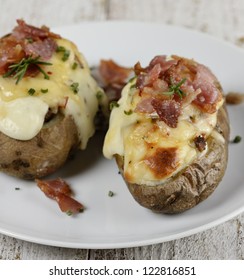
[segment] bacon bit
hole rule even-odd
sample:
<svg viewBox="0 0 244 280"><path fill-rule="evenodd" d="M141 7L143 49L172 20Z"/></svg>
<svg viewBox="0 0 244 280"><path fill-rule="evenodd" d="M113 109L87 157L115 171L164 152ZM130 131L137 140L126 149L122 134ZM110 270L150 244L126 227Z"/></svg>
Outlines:
<svg viewBox="0 0 244 280"><path fill-rule="evenodd" d="M46 60L50 59L52 55L55 51L57 47L57 45L54 39L61 38L60 36L49 31L47 27L38 28L27 24L22 20L17 20L18 26L14 28L12 33L0 39L0 74L3 75L9 70L8 67L12 64L20 62L22 58L27 58L31 56L35 58L36 57ZM36 67L32 67L33 71L27 70L24 76L34 76L39 73L36 69Z"/></svg>
<svg viewBox="0 0 244 280"><path fill-rule="evenodd" d="M30 44L25 45L24 50L26 55L29 56L36 57L40 56L40 58L46 60L50 59L57 48L57 43L51 38L47 38L42 41L37 41Z"/></svg>
<svg viewBox="0 0 244 280"><path fill-rule="evenodd" d="M101 60L98 69L98 75L97 80L101 83L101 87L103 87L108 97L110 102L113 101L117 101L119 100L121 96L121 92L123 88L128 81L129 77L131 76L133 72L133 68L129 68L123 67L116 63L112 60Z"/></svg>
<svg viewBox="0 0 244 280"><path fill-rule="evenodd" d="M48 37L57 39L60 38L61 38L60 35L50 32L48 27L44 26L40 28L30 25L26 24L24 20L17 19L18 26L17 26L13 29L13 33L12 34L17 40L30 39L36 40L48 38Z"/></svg>
<svg viewBox="0 0 244 280"><path fill-rule="evenodd" d="M144 161L155 175L157 179L161 179L168 176L174 172L179 164L177 160L177 148L157 148L154 154L145 158Z"/></svg>
<svg viewBox="0 0 244 280"><path fill-rule="evenodd" d="M71 197L61 193L59 193L55 198L58 203L61 210L61 211L66 213L69 215L70 215L77 213L82 212L84 208L82 204L75 200Z"/></svg>
<svg viewBox="0 0 244 280"><path fill-rule="evenodd" d="M174 100L153 99L151 103L158 115L160 120L164 121L169 127L176 128L178 123L178 118L181 112L181 107L179 103Z"/></svg>
<svg viewBox="0 0 244 280"><path fill-rule="evenodd" d="M202 135L198 135L200 136L195 137L194 142L196 147L199 151L200 152L204 151L206 148L206 144L207 144L204 136Z"/></svg>
<svg viewBox="0 0 244 280"><path fill-rule="evenodd" d="M140 91L139 95L143 98L143 92L151 93L156 99L159 93L169 92L170 86L177 84L183 80L185 81L180 88L185 94L184 96L179 96L175 93L173 94L172 99L179 103L180 107L184 108L192 103L202 111L210 114L216 112L218 103L222 97L221 88L216 78L208 68L203 65L199 64L192 60L183 58L176 56L172 56L172 59L167 61L165 56L157 56L150 62L148 67L144 68L138 62L134 67L134 72L138 75L137 79L136 86ZM161 107L158 103L163 104L162 100L159 101L161 102L153 101L154 107L161 119L162 118ZM179 114L177 109L177 113L173 118L173 128L175 125L175 120ZM163 98L166 100L171 98Z"/></svg>
<svg viewBox="0 0 244 280"><path fill-rule="evenodd" d="M198 64L196 68L197 72L196 76L193 82L193 87L196 89L194 90L201 89L201 93L197 95L196 99L192 102L203 111L211 114L217 111L216 107L219 100L221 99L222 95L219 88L218 89L218 84L217 79L209 69L203 65L199 64Z"/></svg>
<svg viewBox="0 0 244 280"><path fill-rule="evenodd" d="M236 105L240 104L244 102L244 94L239 93L235 92L229 92L226 96L226 102L227 104Z"/></svg>
<svg viewBox="0 0 244 280"><path fill-rule="evenodd" d="M63 179L59 178L51 180L42 180L36 179L37 186L43 191L46 196L57 201L62 212L65 212L70 215L73 214L80 212L84 209L84 206L80 203L71 197L72 192L71 191L70 187Z"/></svg>
<svg viewBox="0 0 244 280"><path fill-rule="evenodd" d="M100 63L99 67L99 71L103 80L104 80L105 85L118 84L125 83L132 71L132 68L129 68L123 67L119 65L112 60L111 59L109 60L101 60Z"/></svg>
<svg viewBox="0 0 244 280"><path fill-rule="evenodd" d="M20 61L23 57L24 59L25 54L20 44L17 43L15 39L14 39L10 36L8 36L1 39L0 40L0 73L1 75L8 71L8 67L9 65L17 61Z"/></svg>
<svg viewBox="0 0 244 280"><path fill-rule="evenodd" d="M57 179L43 181L45 180L42 180L36 179L36 182L40 189L50 198L55 199L55 196L60 193L67 195L71 195L71 190L69 186L63 179L59 178Z"/></svg>
<svg viewBox="0 0 244 280"><path fill-rule="evenodd" d="M135 109L135 112L143 113L147 113L150 114L154 112L155 110L152 104L152 100L155 98L152 97L146 97L148 98L143 98L137 105Z"/></svg>
<svg viewBox="0 0 244 280"><path fill-rule="evenodd" d="M135 73L138 77L137 80L136 87L141 90L145 87L152 84L154 82L168 70L169 68L177 63L177 61L173 60L166 61L166 56L162 55L164 56L157 56L152 59L148 67L144 68L142 68L140 63L139 62L135 64L134 69Z"/></svg>
<svg viewBox="0 0 244 280"><path fill-rule="evenodd" d="M161 68L161 74L162 74L167 71L170 67L177 64L177 60L173 59L171 60L167 60L167 57L164 55L160 55L162 56L155 56L151 61L148 68L151 69L157 64L160 64Z"/></svg>
<svg viewBox="0 0 244 280"><path fill-rule="evenodd" d="M161 68L160 64L156 64L148 71L147 75L143 74L140 74L137 79L136 86L137 89L143 90L143 88L148 86L152 86L155 81L159 78L159 74L161 73Z"/></svg>

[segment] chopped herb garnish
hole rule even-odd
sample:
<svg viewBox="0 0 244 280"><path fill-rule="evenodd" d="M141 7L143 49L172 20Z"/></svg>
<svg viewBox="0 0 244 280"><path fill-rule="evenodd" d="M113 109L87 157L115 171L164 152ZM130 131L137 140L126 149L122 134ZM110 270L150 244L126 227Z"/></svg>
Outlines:
<svg viewBox="0 0 244 280"><path fill-rule="evenodd" d="M181 99L186 95L180 88L182 84L184 84L186 80L186 78L183 78L179 83L175 84L172 83L172 79L171 81L171 85L169 87L169 91L167 92L163 92L164 95L169 95L178 94Z"/></svg>
<svg viewBox="0 0 244 280"><path fill-rule="evenodd" d="M134 112L130 109L129 111L125 111L124 109L124 113L127 115L130 115Z"/></svg>
<svg viewBox="0 0 244 280"><path fill-rule="evenodd" d="M108 194L109 198L110 197L114 196L114 192L113 191L109 191Z"/></svg>
<svg viewBox="0 0 244 280"><path fill-rule="evenodd" d="M32 38L28 38L26 39L28 43L33 43L33 39Z"/></svg>
<svg viewBox="0 0 244 280"><path fill-rule="evenodd" d="M72 66L72 69L75 70L77 68L78 64L77 62L74 62Z"/></svg>
<svg viewBox="0 0 244 280"><path fill-rule="evenodd" d="M242 137L238 135L239 136L235 136L234 140L233 138L233 143L240 143L242 139Z"/></svg>
<svg viewBox="0 0 244 280"><path fill-rule="evenodd" d="M132 84L134 85L131 85L130 89L132 89L136 88L136 84Z"/></svg>
<svg viewBox="0 0 244 280"><path fill-rule="evenodd" d="M56 52L64 52L66 50L65 47L61 46L58 46L56 50Z"/></svg>
<svg viewBox="0 0 244 280"><path fill-rule="evenodd" d="M15 190L20 190L20 188L18 187L16 187Z"/></svg>
<svg viewBox="0 0 244 280"><path fill-rule="evenodd" d="M67 61L70 55L70 51L69 50L65 50L63 54L62 60L65 61Z"/></svg>
<svg viewBox="0 0 244 280"><path fill-rule="evenodd" d="M17 85L22 78L23 78L26 73L26 72L30 65L35 65L38 69L44 76L45 79L49 79L49 77L47 74L39 65L52 65L52 63L47 62L39 60L40 56L34 58L31 56L27 58L23 58L20 62L12 64L8 67L9 69L9 71L2 76L5 78L13 75L13 78L17 79L16 82Z"/></svg>
<svg viewBox="0 0 244 280"><path fill-rule="evenodd" d="M35 89L31 88L28 90L28 94L30 95L34 95L35 91L36 93Z"/></svg>
<svg viewBox="0 0 244 280"><path fill-rule="evenodd" d="M65 212L67 213L66 214L69 216L70 216L74 213L70 210L69 210Z"/></svg>
<svg viewBox="0 0 244 280"><path fill-rule="evenodd" d="M136 76L135 76L131 78L130 78L128 82L129 83L133 82L135 80Z"/></svg>
<svg viewBox="0 0 244 280"><path fill-rule="evenodd" d="M70 85L70 86L73 92L76 94L77 94L79 90L78 86L79 88L79 83L75 82Z"/></svg>
<svg viewBox="0 0 244 280"><path fill-rule="evenodd" d="M70 55L70 51L68 50L63 46L58 46L56 50L56 52L62 52L63 54L62 59L63 61L67 61Z"/></svg>
<svg viewBox="0 0 244 280"><path fill-rule="evenodd" d="M98 91L96 94L97 99L100 100L101 100L103 96L103 92L102 91Z"/></svg>
<svg viewBox="0 0 244 280"><path fill-rule="evenodd" d="M48 88L46 89L41 89L42 94L43 93L47 93L48 92Z"/></svg>
<svg viewBox="0 0 244 280"><path fill-rule="evenodd" d="M112 101L109 106L110 107L110 111L111 110L116 107L119 107L119 105L117 101Z"/></svg>

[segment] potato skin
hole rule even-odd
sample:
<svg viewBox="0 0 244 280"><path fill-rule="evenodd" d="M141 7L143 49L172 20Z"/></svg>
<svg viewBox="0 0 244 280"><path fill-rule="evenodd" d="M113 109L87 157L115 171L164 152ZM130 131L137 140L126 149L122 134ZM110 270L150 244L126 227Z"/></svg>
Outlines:
<svg viewBox="0 0 244 280"><path fill-rule="evenodd" d="M166 213L180 213L193 207L208 197L216 188L224 175L226 169L228 157L229 124L228 116L225 104L218 110L216 131L222 134L225 140L225 144L212 136L212 134L208 137L207 141L209 149L204 156L196 160L179 174L166 183L151 187L153 186L133 184L126 182L127 186L135 200L141 205L152 210L152 211ZM123 176L123 157L116 155L116 160L121 173Z"/></svg>
<svg viewBox="0 0 244 280"><path fill-rule="evenodd" d="M70 116L65 116L61 113L57 113L50 121L44 123L43 127L39 133L35 137L30 140L24 141L14 139L9 137L2 133L0 133L0 170L11 175L25 179L32 179L44 177L56 171L59 167L63 165L72 151L78 147L79 143L79 139L77 129L72 117Z"/></svg>

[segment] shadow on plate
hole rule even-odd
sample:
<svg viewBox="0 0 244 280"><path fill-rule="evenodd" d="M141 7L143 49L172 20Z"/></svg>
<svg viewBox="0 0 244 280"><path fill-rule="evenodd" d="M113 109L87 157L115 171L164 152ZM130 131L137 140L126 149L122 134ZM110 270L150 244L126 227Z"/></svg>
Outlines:
<svg viewBox="0 0 244 280"><path fill-rule="evenodd" d="M90 169L95 165L101 160L104 158L102 151L103 143L105 135L105 133L103 132L97 132L89 141L87 146L85 150L80 150L76 151L74 155L69 159L67 161L57 172L50 176L53 177L62 177L60 178L75 176L79 174L83 173Z"/></svg>

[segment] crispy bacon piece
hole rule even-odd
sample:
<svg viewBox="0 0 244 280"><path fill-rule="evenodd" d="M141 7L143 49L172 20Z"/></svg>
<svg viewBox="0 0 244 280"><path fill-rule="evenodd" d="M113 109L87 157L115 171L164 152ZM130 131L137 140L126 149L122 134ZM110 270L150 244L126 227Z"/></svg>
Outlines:
<svg viewBox="0 0 244 280"><path fill-rule="evenodd" d="M206 142L205 137L202 135L198 135L200 136L195 137L194 142L196 147L199 151L200 152L204 151L206 148L207 143Z"/></svg>
<svg viewBox="0 0 244 280"><path fill-rule="evenodd" d="M177 127L178 119L179 116L181 112L181 108L179 103L174 100L153 99L151 103L158 115L160 120L164 121L169 127L175 128Z"/></svg>
<svg viewBox="0 0 244 280"><path fill-rule="evenodd" d="M43 191L46 196L52 199L56 200L62 212L65 212L70 215L73 214L80 212L84 209L84 206L80 203L71 197L72 192L69 185L63 180L63 179L59 178L58 179L48 180L42 180L36 179L36 182L39 188Z"/></svg>
<svg viewBox="0 0 244 280"><path fill-rule="evenodd" d="M221 98L220 86L218 82L217 83L217 79L209 69L203 65L199 64L196 69L197 73L194 81L193 82L193 87L196 89L200 89L201 93L197 95L196 99L192 102L197 106L204 112L211 113L209 114L216 112L216 106L218 102Z"/></svg>
<svg viewBox="0 0 244 280"><path fill-rule="evenodd" d="M17 43L17 41L13 38L14 37L8 36L1 39L0 40L0 73L1 75L8 71L8 67L9 65L17 61L20 61L25 55L24 51L21 45Z"/></svg>
<svg viewBox="0 0 244 280"><path fill-rule="evenodd" d="M123 88L128 81L133 72L132 68L123 67L116 63L112 60L111 59L109 60L101 60L100 63L98 70L98 79L101 84L101 87L103 87L108 97L110 102L113 101L118 101L121 96L121 92Z"/></svg>
<svg viewBox="0 0 244 280"><path fill-rule="evenodd" d="M60 208L62 212L66 212L69 216L70 215L81 212L84 208L82 204L75 200L71 197L67 195L61 193L57 195L56 198L55 198L58 203Z"/></svg>
<svg viewBox="0 0 244 280"><path fill-rule="evenodd" d="M55 51L57 47L56 39L61 38L60 36L49 31L47 27L38 28L27 24L22 20L17 20L18 26L14 28L12 33L0 39L0 74L2 75L6 73L9 69L8 68L11 64L20 62L22 58L26 58L30 56L35 57L39 57L44 60L50 59L52 55ZM33 68L26 72L25 76L35 76L40 71L36 71L37 68L33 67Z"/></svg>
<svg viewBox="0 0 244 280"><path fill-rule="evenodd" d="M151 85L158 79L172 66L178 63L177 62L176 60L166 60L166 55L161 55L163 56L157 56L153 58L149 64L149 66L145 68L142 68L139 62L134 66L134 70L136 74L138 76L137 80L136 87L141 90L145 87L149 85Z"/></svg>
<svg viewBox="0 0 244 280"><path fill-rule="evenodd" d="M152 101L155 99L152 97L146 97L148 98L143 98L137 105L135 109L135 112L146 113L150 114L154 112L155 110L152 104Z"/></svg>
<svg viewBox="0 0 244 280"><path fill-rule="evenodd" d="M24 51L27 57L28 56L39 57L44 60L47 60L51 58L53 53L56 51L57 47L57 43L51 38L47 38L42 41L37 41L30 44L26 44L24 47Z"/></svg>
<svg viewBox="0 0 244 280"><path fill-rule="evenodd" d="M50 32L49 28L45 26L41 27L42 28L35 27L31 25L26 24L24 20L18 19L17 21L18 25L13 29L12 35L19 41L23 40L24 39L41 40L49 37L52 38L57 38L55 39L61 38L60 35Z"/></svg>
<svg viewBox="0 0 244 280"><path fill-rule="evenodd" d="M190 104L197 106L202 112L211 114L216 112L218 103L222 97L221 88L216 78L208 68L192 60L183 58L176 56L172 56L171 60L167 60L165 56L156 56L149 64L146 68L143 68L139 62L134 66L134 70L137 76L136 88L138 89L141 100L137 105L135 109L136 112L147 113L151 114L154 110L158 115L159 119L163 121L169 126L173 128L177 127L178 118L184 108Z"/></svg>
<svg viewBox="0 0 244 280"><path fill-rule="evenodd" d="M99 69L101 76L104 81L105 84L107 85L117 83L115 84L120 84L125 82L132 71L132 68L129 68L123 67L119 65L112 60L111 59L109 60L101 60L100 62Z"/></svg>

